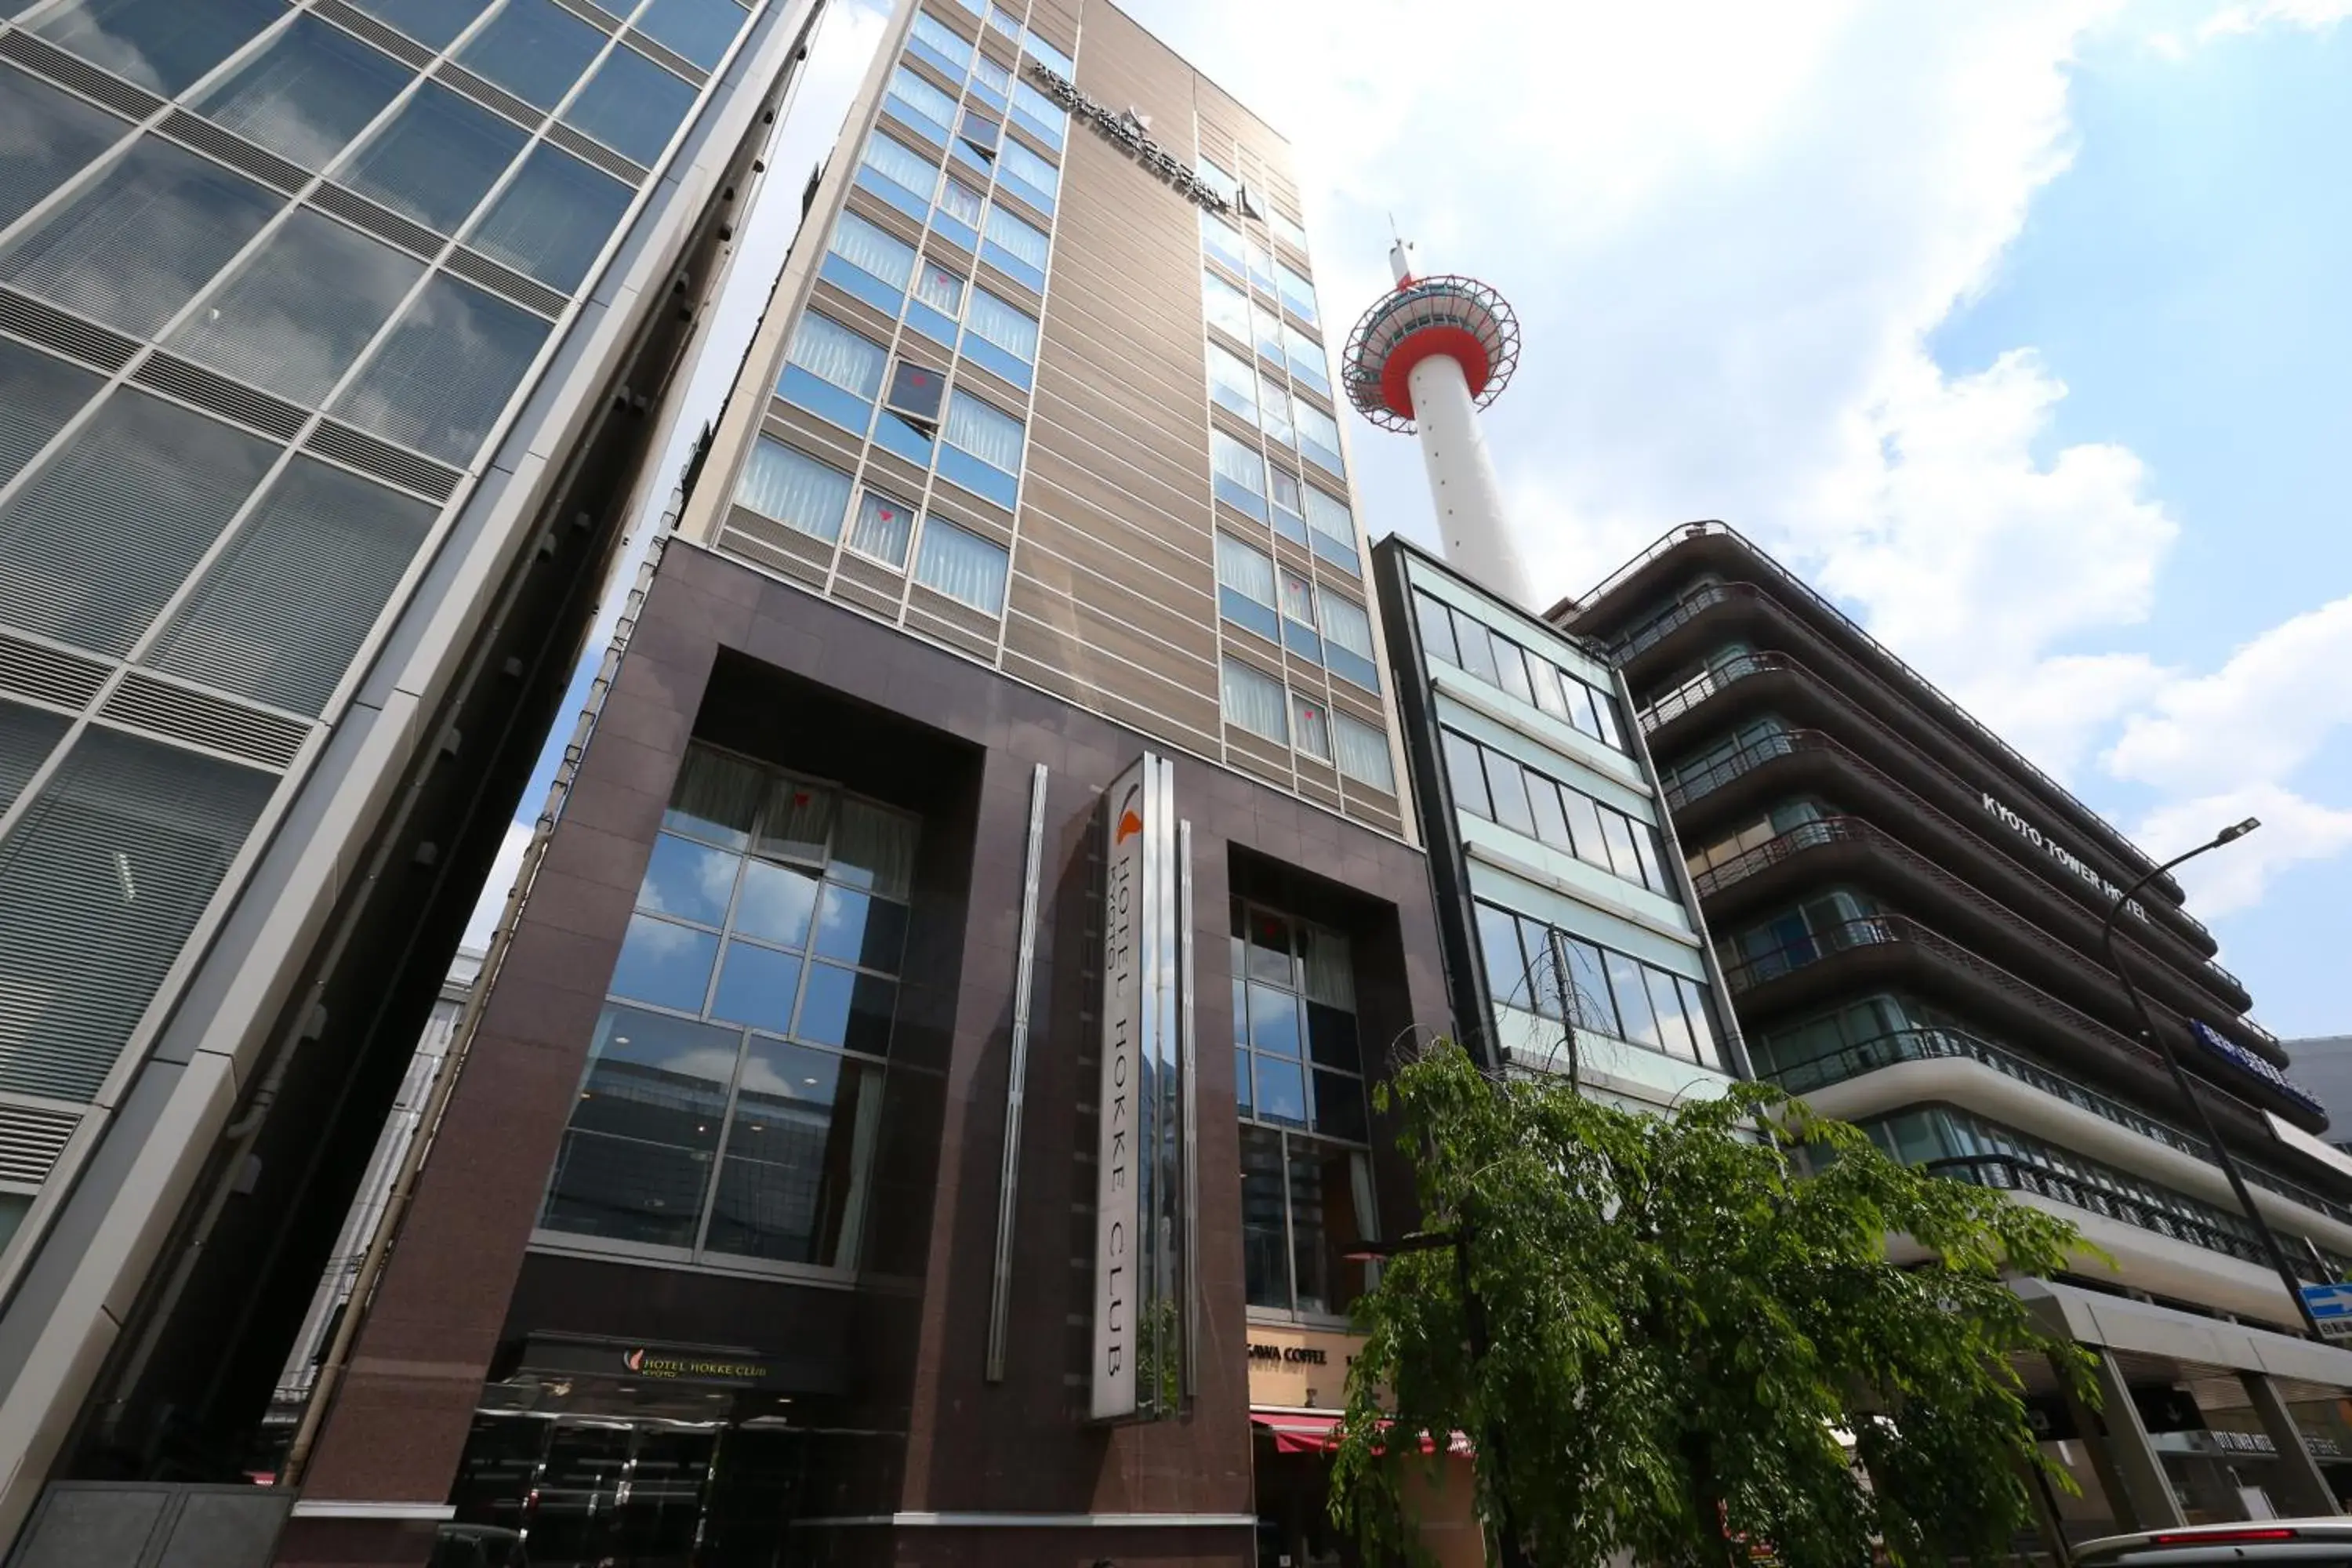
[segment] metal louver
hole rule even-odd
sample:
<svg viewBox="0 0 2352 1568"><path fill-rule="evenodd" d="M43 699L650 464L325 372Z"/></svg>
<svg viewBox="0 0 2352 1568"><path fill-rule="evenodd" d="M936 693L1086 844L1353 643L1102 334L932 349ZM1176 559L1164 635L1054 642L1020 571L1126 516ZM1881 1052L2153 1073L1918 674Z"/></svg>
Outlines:
<svg viewBox="0 0 2352 1568"><path fill-rule="evenodd" d="M133 669L99 710L98 717L168 739L205 746L278 772L291 764L312 727L308 723L177 685Z"/></svg>
<svg viewBox="0 0 2352 1568"><path fill-rule="evenodd" d="M310 449L436 500L446 500L461 477L459 471L331 419L323 419L303 445Z"/></svg>
<svg viewBox="0 0 2352 1568"><path fill-rule="evenodd" d="M437 257L446 243L436 233L351 191L329 182L322 182L310 196L309 204L378 238L427 259Z"/></svg>
<svg viewBox="0 0 2352 1568"><path fill-rule="evenodd" d="M0 1102L0 1182L37 1185L46 1181L82 1119L81 1113Z"/></svg>
<svg viewBox="0 0 2352 1568"><path fill-rule="evenodd" d="M547 141L634 186L641 184L649 172L645 167L562 123L548 127Z"/></svg>
<svg viewBox="0 0 2352 1568"><path fill-rule="evenodd" d="M176 108L164 117L158 129L164 134L289 194L299 190L310 181L307 171L243 138Z"/></svg>
<svg viewBox="0 0 2352 1568"><path fill-rule="evenodd" d="M557 4L570 13L608 35L616 32L622 25L620 19L587 0L556 0Z"/></svg>
<svg viewBox="0 0 2352 1568"><path fill-rule="evenodd" d="M284 439L290 439L307 420L308 413L292 404L245 385L172 354L158 351L131 376L135 382L194 404L207 410Z"/></svg>
<svg viewBox="0 0 2352 1568"><path fill-rule="evenodd" d="M70 710L82 708L96 695L110 672L106 664L0 632L0 689Z"/></svg>
<svg viewBox="0 0 2352 1568"><path fill-rule="evenodd" d="M690 60L662 45L642 32L633 28L624 35L624 40L629 47L699 88L708 81L708 73Z"/></svg>
<svg viewBox="0 0 2352 1568"><path fill-rule="evenodd" d="M453 61L445 61L433 73L435 78L483 105L529 129L535 129L546 120L546 115L527 102Z"/></svg>
<svg viewBox="0 0 2352 1568"><path fill-rule="evenodd" d="M111 373L125 365L139 346L134 339L56 308L13 289L0 288L0 330Z"/></svg>
<svg viewBox="0 0 2352 1568"><path fill-rule="evenodd" d="M356 10L343 0L320 0L314 8L317 16L358 37L417 69L429 63L434 54L396 31Z"/></svg>
<svg viewBox="0 0 2352 1568"><path fill-rule="evenodd" d="M558 318L570 300L564 295L475 251L461 246L453 250L445 264L446 269L550 319Z"/></svg>
<svg viewBox="0 0 2352 1568"><path fill-rule="evenodd" d="M142 121L162 105L163 100L92 66L71 54L23 31L11 31L0 37L0 56L83 95Z"/></svg>

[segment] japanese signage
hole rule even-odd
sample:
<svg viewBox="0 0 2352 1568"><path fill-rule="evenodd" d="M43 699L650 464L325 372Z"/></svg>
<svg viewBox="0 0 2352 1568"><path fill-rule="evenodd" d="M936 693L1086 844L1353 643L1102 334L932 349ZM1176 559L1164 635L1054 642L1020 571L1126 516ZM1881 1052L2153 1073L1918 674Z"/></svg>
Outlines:
<svg viewBox="0 0 2352 1568"><path fill-rule="evenodd" d="M2200 1020L2190 1020L2191 1034L2206 1053L2256 1079L2307 1110L2325 1117L2326 1110L2317 1100L2292 1082L2275 1065L2242 1045L2222 1036Z"/></svg>
<svg viewBox="0 0 2352 1568"><path fill-rule="evenodd" d="M1088 121L1103 136L1129 153L1139 163L1199 205L1221 214L1230 210L1230 203L1146 133L1142 121L1133 111L1117 112L1078 89L1072 82L1034 59L1028 67L1051 98L1076 117Z"/></svg>
<svg viewBox="0 0 2352 1568"><path fill-rule="evenodd" d="M1186 982L1180 940L1178 833L1173 806L1172 763L1149 752L1115 782L1106 795L1103 828L1101 1072L1098 1117L1096 1280L1090 1414L1096 1420L1159 1419L1175 1415L1181 1405L1186 1323L1183 1227L1189 1222L1183 1074L1179 1017Z"/></svg>
<svg viewBox="0 0 2352 1568"><path fill-rule="evenodd" d="M2056 840L1988 792L1981 792L1982 807L2043 852L2069 872L2095 887L2112 902L2122 890ZM2137 900L2130 900L2123 907L2143 922L2149 919L2145 909Z"/></svg>
<svg viewBox="0 0 2352 1568"><path fill-rule="evenodd" d="M1254 1406L1278 1409L1338 1409L1344 1404L1348 1372L1363 1342L1362 1337L1342 1331L1284 1327L1267 1323L1252 1323L1248 1331L1247 1363L1249 1398Z"/></svg>

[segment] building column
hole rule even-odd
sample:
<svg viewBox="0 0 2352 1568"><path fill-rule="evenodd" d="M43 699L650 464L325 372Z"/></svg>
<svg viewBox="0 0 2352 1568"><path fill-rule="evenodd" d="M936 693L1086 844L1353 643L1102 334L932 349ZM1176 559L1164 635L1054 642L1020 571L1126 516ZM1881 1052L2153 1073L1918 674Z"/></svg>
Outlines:
<svg viewBox="0 0 2352 1568"><path fill-rule="evenodd" d="M2304 1441L2300 1429L2277 1386L2266 1373L2240 1373L2240 1380L2264 1430L2275 1448L2284 1510L2293 1516L2334 1516L2339 1511L2334 1492Z"/></svg>
<svg viewBox="0 0 2352 1568"><path fill-rule="evenodd" d="M2077 1422L2116 1513L2118 1528L2126 1531L2180 1527L2187 1522L2141 1418L2121 1370L2110 1350L2093 1345L2094 1372L2104 1405L2098 1413L2078 1412Z"/></svg>

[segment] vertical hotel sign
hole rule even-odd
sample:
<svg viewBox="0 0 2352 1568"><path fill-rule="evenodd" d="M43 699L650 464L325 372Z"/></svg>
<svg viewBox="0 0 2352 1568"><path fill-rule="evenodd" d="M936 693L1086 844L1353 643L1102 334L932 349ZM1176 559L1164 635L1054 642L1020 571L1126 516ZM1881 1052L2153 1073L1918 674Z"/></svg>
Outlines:
<svg viewBox="0 0 2352 1568"><path fill-rule="evenodd" d="M1173 806L1172 763L1149 752L1116 781L1105 796L1101 1038L1091 1417L1099 1421L1161 1419L1179 1414L1183 1394L1191 1279L1184 1261L1192 1190L1187 1065L1182 1046L1183 1006L1191 969L1184 906L1190 902Z"/></svg>

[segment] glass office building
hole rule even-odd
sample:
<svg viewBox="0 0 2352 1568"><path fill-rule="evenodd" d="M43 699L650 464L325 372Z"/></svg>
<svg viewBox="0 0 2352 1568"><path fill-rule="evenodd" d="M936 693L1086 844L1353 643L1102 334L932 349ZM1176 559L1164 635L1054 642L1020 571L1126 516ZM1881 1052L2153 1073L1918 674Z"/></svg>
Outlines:
<svg viewBox="0 0 2352 1568"><path fill-rule="evenodd" d="M0 32L0 1537L14 1531L50 1468L236 1475L234 1431L289 1335L393 1092L454 942L453 915L523 776L515 765L563 681L653 424L813 6L760 0L16 0ZM169 1368L187 1313L234 1366L200 1388ZM251 1268L308 1262L283 1303L253 1297Z"/></svg>

